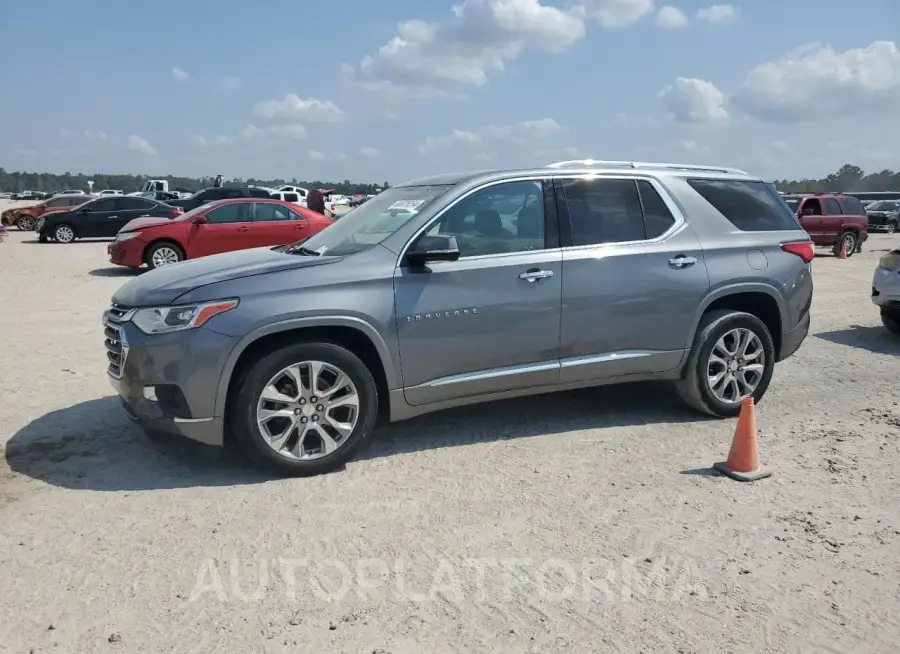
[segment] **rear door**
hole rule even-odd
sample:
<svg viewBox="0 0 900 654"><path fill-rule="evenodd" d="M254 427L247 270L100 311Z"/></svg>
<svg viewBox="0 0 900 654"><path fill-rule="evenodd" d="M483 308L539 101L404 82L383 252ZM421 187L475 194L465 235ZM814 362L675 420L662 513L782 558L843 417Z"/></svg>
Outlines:
<svg viewBox="0 0 900 654"><path fill-rule="evenodd" d="M834 198L822 198L823 217L822 219L823 231L831 242L836 242L841 231L847 221L842 208L838 201Z"/></svg>
<svg viewBox="0 0 900 654"><path fill-rule="evenodd" d="M311 236L313 232L308 221L282 204L274 202L254 202L253 206L252 227L250 234L250 240L257 246L271 246L289 243Z"/></svg>
<svg viewBox="0 0 900 654"><path fill-rule="evenodd" d="M205 214L206 222L199 224L192 224L189 239L189 249L193 252L195 257L204 256L253 247L250 235L251 228L250 217L250 202L230 202L215 206Z"/></svg>
<svg viewBox="0 0 900 654"><path fill-rule="evenodd" d="M84 213L76 213L77 218L75 227L79 237L84 238L108 237L115 236L118 229L109 234L109 223L112 216L116 216L115 198L103 198L86 204Z"/></svg>
<svg viewBox="0 0 900 654"><path fill-rule="evenodd" d="M134 219L150 215L157 213L158 204L146 199L134 197L119 197L117 196L113 198L116 204L116 210L115 214L109 217L109 229L112 233L109 235L114 237L123 226Z"/></svg>
<svg viewBox="0 0 900 654"><path fill-rule="evenodd" d="M698 311L710 285L703 253L698 239L660 183L653 179L580 177L554 181L560 216L563 269L561 331L561 383L669 371L679 364L689 343Z"/></svg>

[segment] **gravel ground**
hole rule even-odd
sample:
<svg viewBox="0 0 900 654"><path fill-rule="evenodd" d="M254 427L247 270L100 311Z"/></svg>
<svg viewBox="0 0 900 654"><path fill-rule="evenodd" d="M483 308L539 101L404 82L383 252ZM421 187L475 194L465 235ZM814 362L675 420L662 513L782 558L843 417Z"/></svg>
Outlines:
<svg viewBox="0 0 900 654"><path fill-rule="evenodd" d="M0 486L0 652L168 652L677 651L681 652L900 651L900 510L897 503L900 343L883 330L868 294L874 263L900 236L872 236L863 253L842 261L825 254L814 261L816 288L812 333L796 356L779 366L769 393L757 410L762 458L774 477L748 485L711 475L708 467L727 453L734 422L696 419L664 386L644 385L569 393L447 412L388 428L345 471L312 479L271 480L224 453L210 452L180 442L148 440L127 421L106 380L100 316L112 293L130 274L108 267L104 242L37 245L32 235L13 232L1 246L0 333L5 371L0 380L0 442L5 450Z"/></svg>

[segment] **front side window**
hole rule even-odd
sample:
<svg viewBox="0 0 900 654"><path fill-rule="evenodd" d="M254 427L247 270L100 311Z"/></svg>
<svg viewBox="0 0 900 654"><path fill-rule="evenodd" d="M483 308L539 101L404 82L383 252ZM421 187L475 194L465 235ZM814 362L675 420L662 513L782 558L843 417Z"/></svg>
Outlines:
<svg viewBox="0 0 900 654"><path fill-rule="evenodd" d="M304 249L314 251L321 255L347 256L370 249L389 237L411 220L437 198L451 189L452 185L410 186L392 187L370 201L342 217L336 222L313 236L303 243Z"/></svg>
<svg viewBox="0 0 900 654"><path fill-rule="evenodd" d="M206 214L207 223L212 224L224 224L248 222L248 203L237 203L223 204L213 209Z"/></svg>
<svg viewBox="0 0 900 654"><path fill-rule="evenodd" d="M542 186L541 181L512 181L491 186L466 196L440 216L436 222L426 233L430 236L442 234L456 237L461 257L478 256L538 250L546 248L544 209Z"/></svg>

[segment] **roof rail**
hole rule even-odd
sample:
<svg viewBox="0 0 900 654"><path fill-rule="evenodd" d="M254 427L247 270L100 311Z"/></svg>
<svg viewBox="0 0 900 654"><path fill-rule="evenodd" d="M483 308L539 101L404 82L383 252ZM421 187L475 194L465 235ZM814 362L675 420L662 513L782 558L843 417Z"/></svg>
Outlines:
<svg viewBox="0 0 900 654"><path fill-rule="evenodd" d="M587 159L554 162L545 167L550 168L591 167L623 167L635 169L652 169L718 172L729 174L744 175L749 174L741 169L726 167L671 163L601 160Z"/></svg>

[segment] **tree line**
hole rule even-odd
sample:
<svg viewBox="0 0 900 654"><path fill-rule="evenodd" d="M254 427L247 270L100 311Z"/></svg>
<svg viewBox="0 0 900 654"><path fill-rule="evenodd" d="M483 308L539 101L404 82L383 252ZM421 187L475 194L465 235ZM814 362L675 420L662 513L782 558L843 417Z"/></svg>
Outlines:
<svg viewBox="0 0 900 654"><path fill-rule="evenodd" d="M0 167L0 191L15 192L31 190L52 192L69 189L86 189L88 180L94 180L94 190L115 189L130 192L139 190L149 178L168 179L172 188L188 191L194 191L213 185L214 177L197 178L168 175L154 177L143 175L63 173L59 174L28 172L9 172ZM820 179L778 180L774 182L778 190L791 193L804 192L831 192L900 191L900 171L885 170L867 173L857 166L846 164L837 171ZM236 178L224 182L228 186L255 185L273 187L288 184L309 188L332 189L341 194L370 194L388 187L390 183L361 183L345 180L338 182L317 180L307 181L280 179L265 180L253 178Z"/></svg>
<svg viewBox="0 0 900 654"><path fill-rule="evenodd" d="M0 168L0 191L17 192L28 190L50 192L72 189L87 189L87 182L92 179L94 191L109 189L121 190L126 193L140 190L148 179L165 179L169 181L170 188L193 192L213 185L214 177L190 177L170 175L155 176L123 174L97 174L69 173L59 174L15 171L11 172ZM267 180L252 178L235 178L223 182L227 186L237 186L254 185L272 187L289 184L306 188L332 189L341 194L371 194L388 187L388 182L379 183L363 183L346 180L339 182L318 180L302 181L295 179L275 179Z"/></svg>
<svg viewBox="0 0 900 654"><path fill-rule="evenodd" d="M887 169L877 172L866 173L860 167L846 163L837 171L820 179L780 180L774 182L777 189L788 193L843 192L855 192L900 191L900 171L894 171Z"/></svg>

